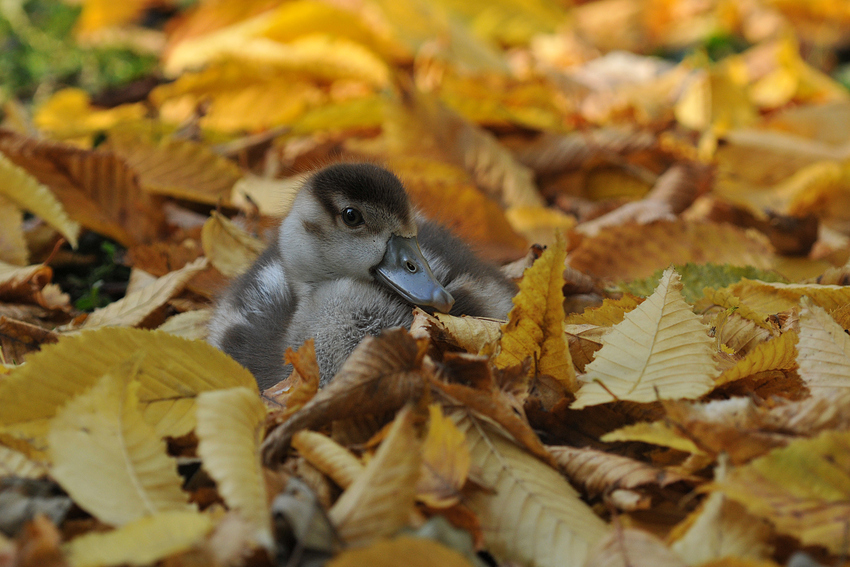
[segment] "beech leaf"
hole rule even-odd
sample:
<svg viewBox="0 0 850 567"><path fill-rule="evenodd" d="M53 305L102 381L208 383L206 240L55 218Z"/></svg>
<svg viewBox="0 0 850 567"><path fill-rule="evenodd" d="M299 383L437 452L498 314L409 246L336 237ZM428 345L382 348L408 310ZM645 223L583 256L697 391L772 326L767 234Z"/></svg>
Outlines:
<svg viewBox="0 0 850 567"><path fill-rule="evenodd" d="M205 469L216 482L219 492L229 507L235 510L253 526L257 542L268 549L273 549L274 543L263 474L260 462L259 447L263 437L266 410L256 390L240 387L204 392L198 396L196 434L198 438L198 454L201 458Z"/></svg>
<svg viewBox="0 0 850 567"><path fill-rule="evenodd" d="M481 481L488 490L479 490L470 495L467 503L480 518L487 547L499 562L514 562L542 567L557 566L577 567L583 565L591 547L606 535L608 528L579 497L577 493L557 471L522 449L497 430L463 410L459 410L450 415L466 438L470 451L472 467L479 471Z"/></svg>
<svg viewBox="0 0 850 567"><path fill-rule="evenodd" d="M413 423L414 415L411 407L407 406L398 413L383 442L365 469L346 490L329 511L329 516L345 542L351 545L362 545L372 540L391 535L407 524L413 508L416 491L416 480L420 473L421 461L420 444Z"/></svg>
<svg viewBox="0 0 850 567"><path fill-rule="evenodd" d="M823 309L804 297L803 302L803 311L800 318L800 333L799 342L797 346L801 377L815 396L827 397L839 390L847 390L850 386L850 336Z"/></svg>
<svg viewBox="0 0 850 567"><path fill-rule="evenodd" d="M146 355L140 354L109 370L89 391L71 400L52 420L48 440L52 475L80 506L103 522L112 525L123 525L143 517L167 511L188 509L188 495L181 491L182 480L177 473L176 461L167 456L165 443L144 419L139 404L139 375L141 359ZM92 463L98 463L93 470Z"/></svg>
<svg viewBox="0 0 850 567"><path fill-rule="evenodd" d="M565 316L563 306L563 267L566 254L564 241L559 236L555 244L545 251L533 265L526 270L519 286L519 292L513 299L514 306L508 316L508 321L503 327L499 353L493 361L498 368L505 368L523 363L528 357L533 360L537 374L548 375L559 381L567 391L575 391L577 384L566 337L563 328Z"/></svg>
<svg viewBox="0 0 850 567"><path fill-rule="evenodd" d="M713 488L745 506L749 512L772 523L779 532L798 538L805 545L822 545L833 553L841 553L847 542L847 519L850 515L850 433L843 431L827 431L812 439L799 439L783 448L776 449L744 466L732 469L726 478L714 483Z"/></svg>
<svg viewBox="0 0 850 567"><path fill-rule="evenodd" d="M245 271L266 247L264 243L248 234L237 226L231 221L214 211L211 216L204 224L201 235L204 252L212 265L227 277L234 277Z"/></svg>
<svg viewBox="0 0 850 567"><path fill-rule="evenodd" d="M665 272L655 292L601 338L603 345L580 379L584 383L577 393L573 409L619 400L649 402L659 399L698 398L713 388L716 372L712 352L712 342L705 327L680 295L681 284L675 271L671 268Z"/></svg>
<svg viewBox="0 0 850 567"><path fill-rule="evenodd" d="M182 290L190 279L207 267L207 258L199 258L179 269L159 278L155 281L102 308L96 310L76 329L72 327L68 331L90 330L113 326L132 327L142 322L149 315Z"/></svg>
<svg viewBox="0 0 850 567"><path fill-rule="evenodd" d="M248 371L219 350L203 342L186 340L163 332L123 328L105 328L62 338L57 344L43 346L41 351L30 356L26 364L14 370L0 382L0 399L4 399L4 410L0 415L0 426L13 435L30 440L35 446L43 448L49 421L68 401L92 387L107 371L141 350L149 353L140 362L138 373L140 406L147 422L152 424L160 435L180 436L188 433L195 425L194 405L197 394L203 391L238 386L248 387L256 391L256 382Z"/></svg>
<svg viewBox="0 0 850 567"><path fill-rule="evenodd" d="M122 564L141 565L152 564L171 555L187 550L200 541L214 526L211 516L193 511L187 510L163 512L133 521L112 532L92 532L77 537L64 546L64 551L68 554L71 567L96 567Z"/></svg>
<svg viewBox="0 0 850 567"><path fill-rule="evenodd" d="M76 247L80 229L80 225L69 217L63 207L50 190L24 169L11 162L7 156L0 152L0 178L4 179L0 187L0 195L16 204L21 208L37 216L53 227L66 237L72 246Z"/></svg>

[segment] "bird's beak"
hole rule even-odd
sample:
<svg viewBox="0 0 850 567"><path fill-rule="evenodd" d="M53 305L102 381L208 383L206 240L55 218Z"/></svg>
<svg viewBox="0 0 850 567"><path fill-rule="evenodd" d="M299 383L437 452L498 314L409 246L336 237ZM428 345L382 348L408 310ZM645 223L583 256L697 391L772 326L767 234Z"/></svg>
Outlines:
<svg viewBox="0 0 850 567"><path fill-rule="evenodd" d="M408 301L419 306L427 306L448 314L455 300L451 295L435 278L427 261L422 254L415 237L401 237L393 234L388 242L386 251L382 260L375 268L376 277Z"/></svg>

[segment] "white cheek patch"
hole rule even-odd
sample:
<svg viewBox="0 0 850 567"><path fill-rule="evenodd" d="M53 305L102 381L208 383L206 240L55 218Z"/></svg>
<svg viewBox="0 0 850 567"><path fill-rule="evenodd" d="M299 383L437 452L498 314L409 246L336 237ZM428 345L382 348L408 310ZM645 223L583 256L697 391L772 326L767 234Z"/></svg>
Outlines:
<svg viewBox="0 0 850 567"><path fill-rule="evenodd" d="M256 279L256 286L251 286L250 293L255 301L249 302L256 305L257 311L262 311L264 306L269 306L286 298L288 292L285 273L282 265L275 263L264 266L260 271Z"/></svg>

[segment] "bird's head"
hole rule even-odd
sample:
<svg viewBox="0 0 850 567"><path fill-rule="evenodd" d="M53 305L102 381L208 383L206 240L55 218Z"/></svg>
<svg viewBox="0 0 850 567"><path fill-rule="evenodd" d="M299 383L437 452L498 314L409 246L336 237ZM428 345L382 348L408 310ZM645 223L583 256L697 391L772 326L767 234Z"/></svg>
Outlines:
<svg viewBox="0 0 850 567"><path fill-rule="evenodd" d="M307 284L347 277L363 281L376 281L386 286L411 303L448 312L455 300L437 280L419 247L413 209L403 186L396 176L381 167L364 163L352 164L344 163L329 166L319 170L306 179L282 225L278 240L288 276Z"/></svg>

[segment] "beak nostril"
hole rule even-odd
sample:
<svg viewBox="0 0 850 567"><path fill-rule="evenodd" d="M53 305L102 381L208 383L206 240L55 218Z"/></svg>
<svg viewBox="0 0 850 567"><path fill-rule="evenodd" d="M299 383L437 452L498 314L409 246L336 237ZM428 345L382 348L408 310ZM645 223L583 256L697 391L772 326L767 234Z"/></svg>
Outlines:
<svg viewBox="0 0 850 567"><path fill-rule="evenodd" d="M409 262L406 262L406 266L407 270L411 273L415 273L417 271L417 267L411 262L407 261Z"/></svg>

